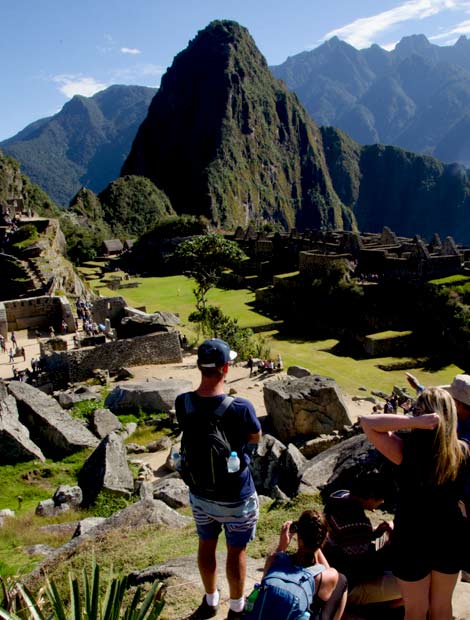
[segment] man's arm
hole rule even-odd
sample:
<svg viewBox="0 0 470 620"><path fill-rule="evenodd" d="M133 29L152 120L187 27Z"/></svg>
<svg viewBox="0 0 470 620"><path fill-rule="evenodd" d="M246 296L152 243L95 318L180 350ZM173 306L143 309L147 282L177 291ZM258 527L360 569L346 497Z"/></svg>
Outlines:
<svg viewBox="0 0 470 620"><path fill-rule="evenodd" d="M249 444L258 444L262 436L262 431L260 430L256 433L252 433L248 435L247 442Z"/></svg>

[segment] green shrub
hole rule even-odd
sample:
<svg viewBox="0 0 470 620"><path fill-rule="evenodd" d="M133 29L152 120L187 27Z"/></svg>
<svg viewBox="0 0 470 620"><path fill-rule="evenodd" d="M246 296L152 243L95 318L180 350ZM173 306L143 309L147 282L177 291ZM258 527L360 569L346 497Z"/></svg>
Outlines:
<svg viewBox="0 0 470 620"><path fill-rule="evenodd" d="M91 579L84 568L83 573L82 590L78 579L69 572L69 589L68 596L62 596L54 580L46 579L45 591L47 598L46 605L39 594L36 600L27 589L20 584L16 584L15 589L18 594L14 598L2 581L4 595L3 608L0 608L0 619L5 620L116 620L123 618L127 620L154 620L159 617L164 605L162 598L162 584L156 581L143 599L144 590L140 585L132 597L128 596L130 585L128 576L110 578L104 596L101 586L100 567L93 561ZM20 608L16 610L18 598Z"/></svg>

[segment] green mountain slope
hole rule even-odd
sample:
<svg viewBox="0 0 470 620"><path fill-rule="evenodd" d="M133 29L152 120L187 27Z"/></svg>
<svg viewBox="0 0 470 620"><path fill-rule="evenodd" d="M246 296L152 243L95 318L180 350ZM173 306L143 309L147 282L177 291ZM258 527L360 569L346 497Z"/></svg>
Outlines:
<svg viewBox="0 0 470 620"><path fill-rule="evenodd" d="M286 227L350 227L354 224L352 215L341 203L333 190L323 155L321 134L297 100L283 85L273 78L264 59L247 30L234 22L216 21L200 32L184 51L177 55L165 76L134 141L130 154L123 167L122 175L145 175L167 194L176 212L203 215L216 225L231 228L238 224L246 225L250 222L275 221Z"/></svg>
<svg viewBox="0 0 470 620"><path fill-rule="evenodd" d="M151 100L157 90L145 87L115 85L91 97L75 96L56 115L35 122L13 137L0 144L5 153L13 156L20 162L25 173L40 186L60 205L66 206L82 185L96 192L101 191L109 182L117 177L141 122L145 116Z"/></svg>
<svg viewBox="0 0 470 620"><path fill-rule="evenodd" d="M436 231L443 237L451 234L459 242L470 244L470 171L455 164L444 164L435 158L415 154L396 147L376 145L362 147L343 132L334 128L322 128L326 157L335 189L342 201L353 209L360 229L364 231L378 232L386 225L402 235L413 236L418 233L430 239Z"/></svg>

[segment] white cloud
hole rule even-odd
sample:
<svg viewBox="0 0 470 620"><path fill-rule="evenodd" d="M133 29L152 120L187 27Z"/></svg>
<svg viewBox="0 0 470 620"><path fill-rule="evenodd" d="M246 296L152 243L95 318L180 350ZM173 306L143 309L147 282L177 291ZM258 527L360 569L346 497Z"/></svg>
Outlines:
<svg viewBox="0 0 470 620"><path fill-rule="evenodd" d="M121 47L120 49L121 53L125 54L136 55L141 54L141 50L140 50L136 48Z"/></svg>
<svg viewBox="0 0 470 620"><path fill-rule="evenodd" d="M458 24L449 30L434 36L430 37L430 40L445 40L449 39L455 40L458 36L470 34L470 20L466 20Z"/></svg>
<svg viewBox="0 0 470 620"><path fill-rule="evenodd" d="M89 97L106 88L108 84L97 81L96 78L79 75L57 75L52 77L52 81L59 84L59 89L67 98L71 98L75 95L81 95Z"/></svg>
<svg viewBox="0 0 470 620"><path fill-rule="evenodd" d="M358 19L351 23L327 33L323 39L328 39L337 36L358 48L364 48L375 42L380 34L389 30L398 24L412 20L421 20L449 10L460 10L468 8L470 4L469 0L407 0L395 8L367 17Z"/></svg>

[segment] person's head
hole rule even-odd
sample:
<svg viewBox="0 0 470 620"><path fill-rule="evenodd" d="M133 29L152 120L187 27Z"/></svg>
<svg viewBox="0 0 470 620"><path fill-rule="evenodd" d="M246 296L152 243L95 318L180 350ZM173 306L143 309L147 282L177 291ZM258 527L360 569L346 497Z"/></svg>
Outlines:
<svg viewBox="0 0 470 620"><path fill-rule="evenodd" d="M327 532L327 528L325 520L322 514L314 510L306 510L300 515L299 519L291 524L291 532L296 533L298 538L299 546L312 551L315 551L321 547L325 540Z"/></svg>
<svg viewBox="0 0 470 620"><path fill-rule="evenodd" d="M374 510L384 503L387 492L388 481L385 478L377 469L371 470L362 470L350 481L349 486L350 495L357 499L366 510Z"/></svg>
<svg viewBox="0 0 470 620"><path fill-rule="evenodd" d="M467 419L470 415L470 375L466 374L458 374L454 379L451 385L447 390L454 399L456 406L457 414L460 419Z"/></svg>
<svg viewBox="0 0 470 620"><path fill-rule="evenodd" d="M221 378L227 373L229 364L237 357L237 353L231 350L229 344L220 339L215 338L206 340L198 347L197 358L198 367L204 377L210 377Z"/></svg>
<svg viewBox="0 0 470 620"><path fill-rule="evenodd" d="M435 430L434 475L436 482L440 484L449 479L455 479L463 458L463 454L457 434L457 414L454 399L447 390L437 387L431 387L424 390L417 398L414 409L414 415L419 415L431 413L436 413L439 417L439 423ZM428 433L433 431L424 431Z"/></svg>

